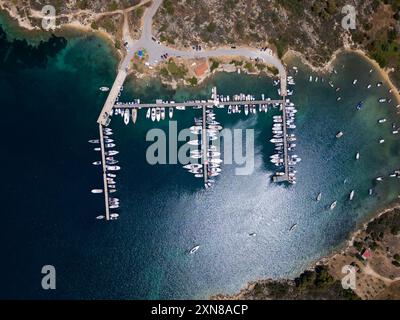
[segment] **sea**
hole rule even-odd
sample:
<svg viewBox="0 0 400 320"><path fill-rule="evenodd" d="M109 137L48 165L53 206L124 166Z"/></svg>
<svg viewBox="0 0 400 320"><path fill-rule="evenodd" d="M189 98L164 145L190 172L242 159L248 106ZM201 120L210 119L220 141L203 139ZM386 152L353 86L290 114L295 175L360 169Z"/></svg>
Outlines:
<svg viewBox="0 0 400 320"><path fill-rule="evenodd" d="M273 116L279 114L277 108L258 115L227 114L226 110L216 109L216 119L227 129L254 129L254 169L247 175L237 175L238 164L225 164L212 189L205 190L202 181L183 169L181 164L149 164L145 154L152 142L145 139L150 129L160 128L169 136L169 121L152 122L145 118L145 110L140 110L136 124L125 125L119 116L114 116L111 122L121 168L117 175L117 195L121 203L118 220L109 222L95 220L96 216L104 214L103 196L91 194L91 189L102 187L101 168L91 164L101 156L87 140L98 138L97 118L107 95L98 88L112 85L119 59L109 42L95 34L74 32L54 36L22 32L3 16L0 20L0 97L2 133L2 187L0 297L8 299L206 299L214 294L235 294L250 281L267 278L294 278L320 258L343 246L347 238L361 223L397 200L400 192L400 179L387 177L399 168L400 136L392 134L392 125L399 127L400 121L395 108L396 102L386 83L379 87L380 75L362 56L348 53L339 55L334 64L337 73L315 73L295 58L288 67L296 82L291 100L297 105L296 152L302 160L297 166L297 185L277 184L270 181L275 169L269 160L275 149L271 143ZM230 95L241 93L278 98L277 90L271 77L231 73L218 73L197 87L172 89L156 79L148 80L129 78L120 100L153 102L157 99L180 101L209 98L212 86L217 86L219 94ZM193 126L194 117L201 117L200 110L175 111L174 118L179 130ZM42 289L42 268L47 265L55 266L56 274L56 290ZM380 97L393 98L392 103L378 103ZM201 246L195 254L187 254L196 245ZM349 201L350 190L355 190L354 201ZM338 131L344 131L341 140L334 137ZM376 176L386 176L382 183L375 181ZM315 200L319 191L323 194L320 203ZM329 206L335 200L339 202L333 211ZM337 92L329 85L330 81L341 90ZM363 109L357 111L356 106L362 100ZM380 118L386 118L388 122L377 124ZM374 191L373 196L368 195L371 187ZM360 151L360 161L354 158Z"/></svg>

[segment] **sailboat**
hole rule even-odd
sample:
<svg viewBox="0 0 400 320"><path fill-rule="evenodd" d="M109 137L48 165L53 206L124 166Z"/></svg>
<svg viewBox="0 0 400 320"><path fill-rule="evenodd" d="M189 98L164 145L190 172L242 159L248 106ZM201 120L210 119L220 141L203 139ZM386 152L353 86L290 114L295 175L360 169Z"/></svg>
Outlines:
<svg viewBox="0 0 400 320"><path fill-rule="evenodd" d="M334 201L330 206L330 210L334 210L332 209L336 208L337 204L337 201Z"/></svg>
<svg viewBox="0 0 400 320"><path fill-rule="evenodd" d="M131 114L132 118L133 124L135 124L137 119L137 109L133 109L132 112L132 116Z"/></svg>
<svg viewBox="0 0 400 320"><path fill-rule="evenodd" d="M352 190L349 196L349 200L352 201L354 197L355 192L356 191Z"/></svg>
<svg viewBox="0 0 400 320"><path fill-rule="evenodd" d="M316 201L319 202L320 201L322 197L322 193L321 192L319 193L318 194L316 198Z"/></svg>
<svg viewBox="0 0 400 320"><path fill-rule="evenodd" d="M124 116L124 123L127 125L129 122L129 109L125 109Z"/></svg>
<svg viewBox="0 0 400 320"><path fill-rule="evenodd" d="M360 154L358 151L356 154L356 160L359 160L360 156Z"/></svg>
<svg viewBox="0 0 400 320"><path fill-rule="evenodd" d="M173 109L171 106L169 109L169 118L172 119L173 115Z"/></svg>

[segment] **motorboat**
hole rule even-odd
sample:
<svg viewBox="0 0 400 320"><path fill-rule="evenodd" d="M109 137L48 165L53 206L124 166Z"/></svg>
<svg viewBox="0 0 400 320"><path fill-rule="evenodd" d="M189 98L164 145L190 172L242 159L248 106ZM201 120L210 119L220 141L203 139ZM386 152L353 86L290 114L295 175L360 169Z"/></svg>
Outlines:
<svg viewBox="0 0 400 320"><path fill-rule="evenodd" d="M99 142L98 138L97 140L89 140L88 142L92 144L98 144Z"/></svg>
<svg viewBox="0 0 400 320"><path fill-rule="evenodd" d="M379 142L379 144L382 144L386 141L384 139L380 139Z"/></svg>
<svg viewBox="0 0 400 320"><path fill-rule="evenodd" d="M322 197L322 193L321 192L319 193L318 194L316 198L316 201L319 202L320 201Z"/></svg>
<svg viewBox="0 0 400 320"><path fill-rule="evenodd" d="M342 137L344 133L341 131L340 131L336 134L336 138L341 138Z"/></svg>
<svg viewBox="0 0 400 320"><path fill-rule="evenodd" d="M356 154L356 158L355 156L356 160L358 160L360 159L360 154L358 151Z"/></svg>
<svg viewBox="0 0 400 320"><path fill-rule="evenodd" d="M112 156L116 155L120 152L115 150L111 150L105 153L107 154L105 155Z"/></svg>
<svg viewBox="0 0 400 320"><path fill-rule="evenodd" d="M151 108L148 108L146 114L146 118L149 119L151 115Z"/></svg>
<svg viewBox="0 0 400 320"><path fill-rule="evenodd" d="M337 201L334 201L330 206L330 210L331 210L335 209L337 205Z"/></svg>
<svg viewBox="0 0 400 320"><path fill-rule="evenodd" d="M111 89L107 88L109 87L103 86L99 88L100 91L105 92L109 91Z"/></svg>
<svg viewBox="0 0 400 320"><path fill-rule="evenodd" d="M200 245L197 245L193 247L189 252L189 254L193 254L198 251L198 250L200 247Z"/></svg>
<svg viewBox="0 0 400 320"><path fill-rule="evenodd" d="M129 122L129 117L130 113L129 109L125 109L124 114L124 122L126 126Z"/></svg>
<svg viewBox="0 0 400 320"><path fill-rule="evenodd" d="M95 194L99 194L103 193L103 189L93 189L92 188L91 193Z"/></svg>
<svg viewBox="0 0 400 320"><path fill-rule="evenodd" d="M349 200L352 201L354 197L355 193L355 192L356 191L352 190L349 196Z"/></svg>
<svg viewBox="0 0 400 320"><path fill-rule="evenodd" d="M132 115L130 116L132 116L132 120L134 124L136 123L137 119L137 110L135 107L132 111Z"/></svg>
<svg viewBox="0 0 400 320"><path fill-rule="evenodd" d="M160 108L157 107L156 110L156 119L158 123L161 119L161 112Z"/></svg>
<svg viewBox="0 0 400 320"><path fill-rule="evenodd" d="M107 170L112 171L118 171L122 168L119 166L107 166Z"/></svg>
<svg viewBox="0 0 400 320"><path fill-rule="evenodd" d="M201 141L197 140L192 140L188 142L189 145L193 145L196 146L201 145Z"/></svg>
<svg viewBox="0 0 400 320"><path fill-rule="evenodd" d="M169 118L172 119L173 115L173 109L171 106L169 109Z"/></svg>
<svg viewBox="0 0 400 320"><path fill-rule="evenodd" d="M96 217L97 220L101 220L105 219L105 216L104 215L100 215Z"/></svg>
<svg viewBox="0 0 400 320"><path fill-rule="evenodd" d="M165 109L163 106L161 109L161 120L165 120Z"/></svg>
<svg viewBox="0 0 400 320"><path fill-rule="evenodd" d="M381 124L386 122L388 120L385 118L381 118L383 119L379 119L378 122L379 123Z"/></svg>
<svg viewBox="0 0 400 320"><path fill-rule="evenodd" d="M157 109L153 108L151 110L151 120L154 122L156 119L156 110Z"/></svg>
<svg viewBox="0 0 400 320"><path fill-rule="evenodd" d="M101 161L96 161L91 164L98 166L96 165L101 165Z"/></svg>

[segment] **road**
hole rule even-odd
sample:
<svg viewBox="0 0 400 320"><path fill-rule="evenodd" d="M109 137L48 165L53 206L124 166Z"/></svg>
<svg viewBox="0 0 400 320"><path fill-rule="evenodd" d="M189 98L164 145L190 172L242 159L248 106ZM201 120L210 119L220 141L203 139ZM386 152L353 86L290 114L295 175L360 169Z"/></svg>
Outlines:
<svg viewBox="0 0 400 320"><path fill-rule="evenodd" d="M171 57L179 57L188 59L217 57L234 56L240 56L253 59L257 58L262 60L266 63L275 67L279 72L281 83L281 94L284 101L286 94L286 70L279 58L264 51L244 47L235 49L229 48L220 48L213 50L195 51L197 50L186 51L174 49L152 40L152 30L153 18L163 0L153 0L151 5L145 12L143 18L143 24L141 30L141 37L137 40L133 40L130 35L128 21L126 14L124 14L123 39L127 44L127 52L119 67L118 74L111 90L98 119L98 123L105 125L118 95L119 89L125 80L131 61L135 54L140 49L145 49L149 57L148 62L150 66L154 66L161 60L161 56L166 53Z"/></svg>

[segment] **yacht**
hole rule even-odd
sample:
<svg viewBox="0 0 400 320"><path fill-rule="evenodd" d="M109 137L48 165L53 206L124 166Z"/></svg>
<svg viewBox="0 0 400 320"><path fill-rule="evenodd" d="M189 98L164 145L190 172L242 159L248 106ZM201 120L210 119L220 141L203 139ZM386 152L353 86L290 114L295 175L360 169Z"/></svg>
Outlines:
<svg viewBox="0 0 400 320"><path fill-rule="evenodd" d="M125 109L124 116L124 122L126 126L129 122L129 116L130 114L129 109Z"/></svg>
<svg viewBox="0 0 400 320"><path fill-rule="evenodd" d="M189 254L193 254L198 251L198 249L201 247L198 245L194 246L189 252Z"/></svg>
<svg viewBox="0 0 400 320"><path fill-rule="evenodd" d="M104 192L103 191L102 189L93 189L92 188L91 193L95 194L99 194Z"/></svg>
<svg viewBox="0 0 400 320"><path fill-rule="evenodd" d="M96 165L101 165L101 161L96 161L91 164L98 166Z"/></svg>
<svg viewBox="0 0 400 320"><path fill-rule="evenodd" d="M321 192L319 193L318 194L316 198L316 201L319 202L320 201L322 197L322 193Z"/></svg>
<svg viewBox="0 0 400 320"><path fill-rule="evenodd" d="M108 87L104 86L102 87L100 87L99 90L103 92L106 92L110 90Z"/></svg>
<svg viewBox="0 0 400 320"><path fill-rule="evenodd" d="M154 122L156 119L156 110L157 109L153 108L151 110L151 120Z"/></svg>
<svg viewBox="0 0 400 320"><path fill-rule="evenodd" d="M360 154L358 151L356 154L356 160L359 160L360 156Z"/></svg>
<svg viewBox="0 0 400 320"><path fill-rule="evenodd" d="M352 190L349 196L349 200L352 201L354 197L355 192L356 191Z"/></svg>
<svg viewBox="0 0 400 320"><path fill-rule="evenodd" d="M334 201L330 206L330 210L334 210L332 209L336 208L337 204L337 201Z"/></svg>
<svg viewBox="0 0 400 320"><path fill-rule="evenodd" d="M173 109L171 106L169 109L169 118L172 119L173 115Z"/></svg>
<svg viewBox="0 0 400 320"><path fill-rule="evenodd" d="M161 119L161 111L159 107L157 107L156 110L156 119L158 123Z"/></svg>
<svg viewBox="0 0 400 320"><path fill-rule="evenodd" d="M343 135L343 133L344 132L340 131L336 134L336 138L341 138Z"/></svg>
<svg viewBox="0 0 400 320"><path fill-rule="evenodd" d="M383 119L379 119L378 122L379 123L381 124L386 122L388 120L385 118L381 118Z"/></svg>
<svg viewBox="0 0 400 320"><path fill-rule="evenodd" d="M104 215L100 215L95 218L98 220L102 220L106 217Z"/></svg>
<svg viewBox="0 0 400 320"><path fill-rule="evenodd" d="M384 139L380 139L379 142L379 144L382 144L386 141Z"/></svg>
<svg viewBox="0 0 400 320"><path fill-rule="evenodd" d="M165 120L165 109L163 106L161 109L161 120Z"/></svg>
<svg viewBox="0 0 400 320"><path fill-rule="evenodd" d="M151 108L148 108L146 115L146 118L149 119L151 115Z"/></svg>
<svg viewBox="0 0 400 320"><path fill-rule="evenodd" d="M132 120L135 125L137 118L137 109L133 109L132 112Z"/></svg>
<svg viewBox="0 0 400 320"><path fill-rule="evenodd" d="M92 144L98 144L99 142L98 138L97 140L89 140L88 142Z"/></svg>
<svg viewBox="0 0 400 320"><path fill-rule="evenodd" d="M353 85L355 85L358 81L356 78L353 82Z"/></svg>

